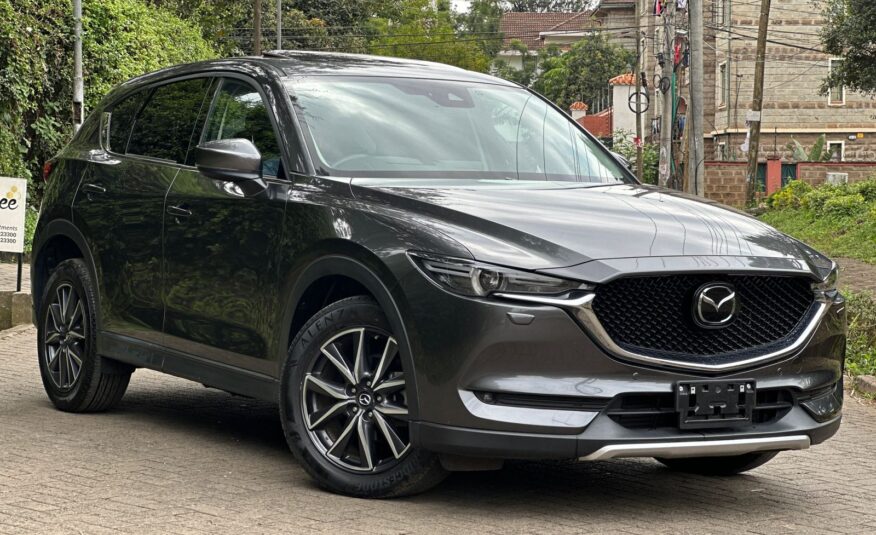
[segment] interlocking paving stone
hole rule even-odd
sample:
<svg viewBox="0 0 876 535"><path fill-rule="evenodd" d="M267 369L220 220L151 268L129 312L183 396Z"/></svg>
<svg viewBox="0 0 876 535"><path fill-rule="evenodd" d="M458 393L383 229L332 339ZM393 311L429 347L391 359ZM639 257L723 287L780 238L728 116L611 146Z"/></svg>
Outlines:
<svg viewBox="0 0 876 535"><path fill-rule="evenodd" d="M430 493L400 500L370 501L331 495L316 488L286 449L275 405L232 396L183 380L140 369L134 374L129 392L118 409L105 414L73 415L55 411L42 391L35 355L35 331L31 326L0 332L0 533L50 533L54 534L151 533L535 533L876 533L876 404L848 398L843 427L835 439L807 451L786 453L749 475L724 479L675 474L650 459L592 463L548 462L514 462L497 472L455 474Z"/></svg>

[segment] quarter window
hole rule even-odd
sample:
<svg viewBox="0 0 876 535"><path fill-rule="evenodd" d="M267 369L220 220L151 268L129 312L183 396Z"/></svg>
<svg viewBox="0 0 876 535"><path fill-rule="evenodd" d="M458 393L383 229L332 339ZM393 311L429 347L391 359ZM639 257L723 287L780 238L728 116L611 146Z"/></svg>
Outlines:
<svg viewBox="0 0 876 535"><path fill-rule="evenodd" d="M214 108L209 118L203 141L208 141L239 138L246 139L252 142L260 152L262 157L262 171L265 176L281 176L281 161L279 145L265 104L258 91L247 83L235 80L225 80L217 96Z"/></svg>
<svg viewBox="0 0 876 535"><path fill-rule="evenodd" d="M109 136L109 147L104 147L111 151L122 155L126 152L128 141L133 123L137 113L140 109L146 96L148 95L148 91L141 91L127 97L116 104L111 110Z"/></svg>
<svg viewBox="0 0 876 535"><path fill-rule="evenodd" d="M151 157L181 163L185 162L192 136L200 109L204 102L210 78L197 78L163 85L155 89L149 101L137 117L127 149L127 153Z"/></svg>

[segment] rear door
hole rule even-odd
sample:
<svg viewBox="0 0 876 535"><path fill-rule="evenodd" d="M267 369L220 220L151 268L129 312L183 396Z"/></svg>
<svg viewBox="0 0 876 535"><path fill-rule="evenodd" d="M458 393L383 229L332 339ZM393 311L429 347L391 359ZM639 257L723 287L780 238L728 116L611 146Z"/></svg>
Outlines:
<svg viewBox="0 0 876 535"><path fill-rule="evenodd" d="M166 304L165 341L169 347L189 354L267 374L273 373L275 364L269 360L269 349L279 311L278 278L278 260L281 255L285 196L289 183L285 181L276 119L266 101L266 93L254 81L242 78L224 78L213 99L200 141L240 138L251 140L262 154L262 172L269 189L255 196L246 196L235 183L210 178L197 171L191 152L186 167L181 170L168 195L165 220Z"/></svg>
<svg viewBox="0 0 876 535"><path fill-rule="evenodd" d="M110 109L110 128L106 158L93 164L91 171L84 177L74 203L74 220L86 235L97 265L102 325L103 330L147 340L159 341L162 335L163 319L162 233L165 195L185 160L201 106L205 105L210 78L195 78L146 88L115 103Z"/></svg>

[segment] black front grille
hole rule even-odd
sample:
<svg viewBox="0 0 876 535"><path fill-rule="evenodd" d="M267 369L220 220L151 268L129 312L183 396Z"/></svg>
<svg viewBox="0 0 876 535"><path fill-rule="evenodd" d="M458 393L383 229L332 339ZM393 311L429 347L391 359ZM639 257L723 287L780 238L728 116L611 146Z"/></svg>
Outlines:
<svg viewBox="0 0 876 535"><path fill-rule="evenodd" d="M598 319L615 344L630 352L684 362L717 364L741 360L787 347L811 321L817 309L810 279L803 277L692 274L649 277L622 278L598 287L592 307ZM696 324L693 315L694 293L706 283L729 283L734 286L737 297L737 312L731 324L717 329L707 329Z"/></svg>

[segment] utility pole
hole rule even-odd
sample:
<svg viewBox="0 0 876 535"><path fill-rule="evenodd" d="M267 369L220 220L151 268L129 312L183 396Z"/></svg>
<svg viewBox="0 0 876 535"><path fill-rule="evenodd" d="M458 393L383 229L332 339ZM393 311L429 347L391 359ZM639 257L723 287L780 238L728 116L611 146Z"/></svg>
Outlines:
<svg viewBox="0 0 876 535"><path fill-rule="evenodd" d="M253 7L254 11L253 20L253 55L257 56L262 54L262 45L261 40L262 36L261 19L261 0L253 0Z"/></svg>
<svg viewBox="0 0 876 535"><path fill-rule="evenodd" d="M73 98L72 109L74 132L78 131L82 124L84 119L84 85L82 69L82 7L81 0L74 0L73 5L74 31L74 75Z"/></svg>
<svg viewBox="0 0 876 535"><path fill-rule="evenodd" d="M276 19L277 17L276 26L276 46L277 50L283 50L282 37L282 0L277 0L276 5Z"/></svg>
<svg viewBox="0 0 876 535"><path fill-rule="evenodd" d="M636 0L636 54L635 69L634 73L636 81L635 111L636 119L637 157L636 172L639 182L643 181L644 172L643 153L642 100L642 83L641 70L643 52L642 47L641 17L640 0Z"/></svg>
<svg viewBox="0 0 876 535"><path fill-rule="evenodd" d="M755 183L757 176L762 116L765 70L765 62L767 38L771 0L762 0L761 5L756 56L754 91L751 110L747 118L750 124L751 131L748 164L748 172L746 186L746 197L749 204L754 202L755 194Z"/></svg>
<svg viewBox="0 0 876 535"><path fill-rule="evenodd" d="M690 146L687 167L690 172L690 184L691 192L700 196L704 196L704 177L705 167L704 144L704 18L703 0L690 0L689 4L690 22L690 92L689 125L690 131L689 140Z"/></svg>
<svg viewBox="0 0 876 535"><path fill-rule="evenodd" d="M669 88L663 93L663 106L661 123L660 154L660 161L659 168L660 172L659 185L666 187L670 181L673 157L672 150L674 118L674 94L675 84L674 79L675 75L674 54L675 29L674 20L675 3L670 1L664 14L664 41L663 64L662 70L664 78L669 80Z"/></svg>

